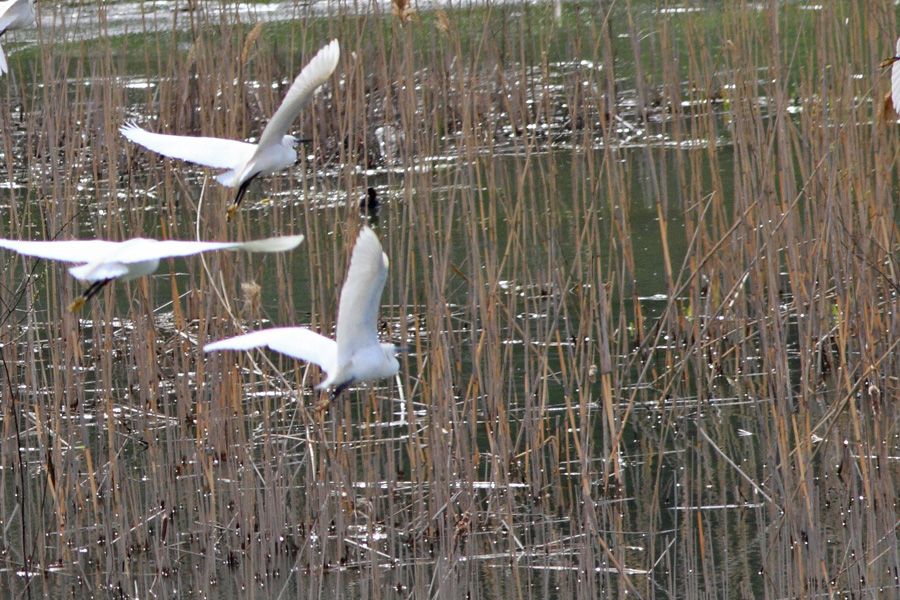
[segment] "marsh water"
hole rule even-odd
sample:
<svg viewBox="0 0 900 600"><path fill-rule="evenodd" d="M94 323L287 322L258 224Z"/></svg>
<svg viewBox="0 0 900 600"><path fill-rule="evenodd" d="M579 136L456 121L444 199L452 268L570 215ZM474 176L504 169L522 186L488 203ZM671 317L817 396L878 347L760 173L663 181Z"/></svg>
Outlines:
<svg viewBox="0 0 900 600"><path fill-rule="evenodd" d="M38 28L3 35L11 71L0 84L0 118L7 185L0 191L1 237L19 239L158 238L234 240L303 232L304 245L287 255L220 253L168 261L151 277L110 286L76 315L66 309L82 288L60 263L0 255L2 447L0 451L0 594L5 597L414 598L888 598L900 594L897 518L899 362L897 168L899 128L879 61L893 52L897 10L891 2L672 3L643 1L488 5L139 3L79 6L40 2ZM320 412L319 369L270 352L202 354L204 343L262 327L303 324L330 336L353 241L363 223L375 229L391 262L378 325L381 339L398 345L399 377L348 390ZM301 66L332 37L342 43L339 69L293 126L302 143L296 168L254 181L235 221L224 218L232 195L200 167L165 159L127 143L117 129L128 120L157 132L255 139ZM362 214L358 204L371 186L381 201L376 215Z"/></svg>

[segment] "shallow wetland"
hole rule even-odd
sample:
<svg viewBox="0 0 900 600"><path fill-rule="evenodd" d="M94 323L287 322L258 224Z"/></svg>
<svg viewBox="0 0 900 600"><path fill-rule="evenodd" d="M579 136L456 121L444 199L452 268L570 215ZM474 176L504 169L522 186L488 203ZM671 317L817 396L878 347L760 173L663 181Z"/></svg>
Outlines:
<svg viewBox="0 0 900 600"><path fill-rule="evenodd" d="M40 1L38 28L3 35L11 72L0 80L0 237L21 239L158 238L237 240L302 233L307 240L289 254L222 253L165 261L155 275L110 286L77 314L66 309L82 289L61 264L0 253L0 596L14 598L887 598L900 596L897 489L900 478L900 239L898 233L900 130L880 61L894 52L898 8L889 0L730 2L643 0L547 3L407 4L156 2L69 4ZM397 379L351 389L319 414L318 369L270 352L202 354L204 343L262 327L303 324L331 336L339 293L356 233L370 222L391 261L379 326L382 341L396 343L401 367ZM334 37L342 44L339 68L292 128L304 141L295 168L254 181L235 220L224 218L232 195L201 168L157 156L127 142L117 131L128 120L154 131L247 139L258 136L293 77L318 48ZM358 210L370 186L381 201L374 216Z"/></svg>

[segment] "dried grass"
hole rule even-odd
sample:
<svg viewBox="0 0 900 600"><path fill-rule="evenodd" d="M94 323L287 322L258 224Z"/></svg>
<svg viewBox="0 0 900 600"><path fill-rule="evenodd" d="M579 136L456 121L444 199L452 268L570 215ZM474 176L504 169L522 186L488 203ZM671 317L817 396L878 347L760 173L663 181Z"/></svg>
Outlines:
<svg viewBox="0 0 900 600"><path fill-rule="evenodd" d="M881 596L896 591L900 559L896 534L898 338L896 126L879 108L887 82L876 67L893 46L891 3L827 4L816 13L776 4L759 10L739 5L663 19L626 6L565 6L562 29L547 23L552 6L474 8L410 14L407 4L251 26L245 15L201 1L159 28L146 20L138 36L109 35L102 21L89 39L49 8L30 59L11 56L0 135L10 181L0 235L33 238L160 236L232 239L299 231L308 239L292 256L217 255L170 263L169 273L110 288L79 317L64 310L78 289L61 266L2 256L0 511L0 588L19 596L169 596L189 588L206 595L424 597L737 597ZM358 199L372 185L385 202L375 223L392 263L382 314L383 336L402 346L400 378L346 394L323 417L315 414L315 369L269 353L202 355L201 344L245 327L297 323L330 332L349 252L359 226ZM116 129L134 118L155 130L242 138L258 134L299 67L331 36L342 40L341 71L295 125L312 142L296 170L254 185L235 224L225 224L228 191L204 182L201 171L126 146ZM374 132L401 132L387 161Z"/></svg>

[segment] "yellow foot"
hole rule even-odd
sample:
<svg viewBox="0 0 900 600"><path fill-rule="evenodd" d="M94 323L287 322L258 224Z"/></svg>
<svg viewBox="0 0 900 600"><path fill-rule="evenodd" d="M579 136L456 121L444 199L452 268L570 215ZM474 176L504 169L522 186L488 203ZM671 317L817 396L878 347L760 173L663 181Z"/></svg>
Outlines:
<svg viewBox="0 0 900 600"><path fill-rule="evenodd" d="M68 310L71 312L77 312L81 310L84 306L86 302L86 298L83 296L79 296L69 305Z"/></svg>
<svg viewBox="0 0 900 600"><path fill-rule="evenodd" d="M322 417L328 409L330 405L331 400L330 395L326 394L314 407L314 411L317 417Z"/></svg>
<svg viewBox="0 0 900 600"><path fill-rule="evenodd" d="M233 204L228 207L226 214L226 221L230 222L238 210L240 205Z"/></svg>

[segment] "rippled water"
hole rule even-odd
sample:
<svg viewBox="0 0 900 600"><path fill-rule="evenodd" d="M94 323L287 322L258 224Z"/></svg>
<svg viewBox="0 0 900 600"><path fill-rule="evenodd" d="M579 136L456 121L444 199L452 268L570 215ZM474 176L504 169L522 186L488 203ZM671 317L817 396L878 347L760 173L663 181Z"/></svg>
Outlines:
<svg viewBox="0 0 900 600"><path fill-rule="evenodd" d="M305 244L287 256L224 254L167 262L150 278L113 287L77 316L63 309L81 289L59 265L2 257L3 446L0 455L0 590L22 597L435 597L468 598L715 597L736 598L890 593L897 585L895 508L889 506L900 446L891 407L872 398L891 398L890 376L867 382L858 410L819 427L849 395L838 373L838 334L819 341L820 379L805 380L804 319L817 307L798 308L791 291L815 284L778 263L773 288L757 290L768 256L742 250L757 230L775 237L735 163L747 166L732 69L701 70L719 82L700 93L660 65L651 97L631 80L636 67L622 11L612 13L619 66L615 111L604 107L604 54L573 49L579 39L514 40L537 7L499 4L490 39L498 42L456 74L459 57L423 5L419 22L356 30L367 45L347 34L341 72L297 132L314 138L294 170L252 184L235 224L222 219L231 196L197 168L127 147L115 130L126 118L165 131L179 121L196 133L236 129L255 136L289 75L250 81L204 96L201 66L238 53L249 28L215 30L224 22L266 22L249 70L276 73L298 67L290 49L326 27L352 32L359 9L329 22L330 4L204 4L193 13L176 1L92 7L42 7L41 33L16 33L3 119L11 181L0 194L5 236L241 238L304 232ZM202 355L201 344L245 329L297 324L331 334L350 247L360 223L373 225L392 261L378 330L399 348L401 376L342 395L323 416L315 414L317 371L272 353ZM705 4L634 3L638 26L660 37L667 21L687 39L697 28L710 40L726 18ZM572 31L601 31L605 12L566 5ZM238 122L216 102L237 88L250 115ZM407 66L400 50L412 39L437 57ZM370 185L382 201L376 217L361 216L356 206ZM825 311L839 330L838 281L827 285ZM378 126L409 137L396 154L385 150ZM803 27L812 28L821 9L787 3ZM194 53L194 59L149 73L145 65ZM761 130L771 122L766 96L753 103ZM790 110L807 143L821 130ZM766 344L770 322L786 328L783 344ZM171 98L180 92L211 104L182 106ZM885 331L893 327L890 295L883 299ZM805 564L823 565L824 574L798 576ZM816 234L796 244L815 257ZM55 27L70 46L50 47ZM748 7L752 19L766 17L765 7ZM462 15L485 20L478 7Z"/></svg>

